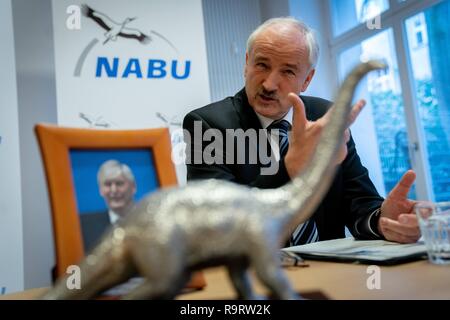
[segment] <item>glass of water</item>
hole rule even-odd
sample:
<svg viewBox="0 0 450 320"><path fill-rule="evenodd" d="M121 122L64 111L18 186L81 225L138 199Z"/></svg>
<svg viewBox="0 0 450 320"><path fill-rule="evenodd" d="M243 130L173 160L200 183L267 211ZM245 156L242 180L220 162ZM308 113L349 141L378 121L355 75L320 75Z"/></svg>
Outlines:
<svg viewBox="0 0 450 320"><path fill-rule="evenodd" d="M450 265L450 202L418 202L415 206L415 210L418 220L422 236L426 246L429 259L430 262L434 264L445 264Z"/></svg>

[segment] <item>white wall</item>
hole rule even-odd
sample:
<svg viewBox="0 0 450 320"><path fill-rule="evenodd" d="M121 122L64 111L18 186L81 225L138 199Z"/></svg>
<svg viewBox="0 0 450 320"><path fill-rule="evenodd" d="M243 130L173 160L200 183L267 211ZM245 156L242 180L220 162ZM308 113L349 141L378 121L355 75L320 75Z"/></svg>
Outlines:
<svg viewBox="0 0 450 320"><path fill-rule="evenodd" d="M0 99L0 216L0 291L7 293L22 290L24 286L23 270L24 266L23 259L22 218L19 140L18 111L13 30L11 0L0 1L0 37L2 41L2 48L0 52L0 86L1 90Z"/></svg>
<svg viewBox="0 0 450 320"><path fill-rule="evenodd" d="M290 15L304 22L310 27L316 31L316 35L319 43L320 51L319 59L316 68L316 73L310 85L305 94L319 97L331 100L333 99L337 81L336 71L328 44L330 39L329 28L329 19L324 18L325 10L325 5L324 1L296 0L289 0L289 5Z"/></svg>
<svg viewBox="0 0 450 320"><path fill-rule="evenodd" d="M36 123L41 122L56 123L56 97L54 71L54 61L51 4L49 0L32 1L24 0L12 0L17 78L17 87L20 146L21 188L23 223L23 242L24 284L25 288L49 286L51 277L51 269L54 264L53 243L49 205L41 158L33 128Z"/></svg>
<svg viewBox="0 0 450 320"><path fill-rule="evenodd" d="M212 101L217 101L236 94L244 85L244 79L243 72L245 64L246 41L251 32L259 25L261 21L259 0L203 0L203 7L207 53L209 77ZM192 106L192 109L200 107L202 105Z"/></svg>
<svg viewBox="0 0 450 320"><path fill-rule="evenodd" d="M261 22L263 22L271 18L276 17L288 16L289 14L289 0L260 0L260 2Z"/></svg>

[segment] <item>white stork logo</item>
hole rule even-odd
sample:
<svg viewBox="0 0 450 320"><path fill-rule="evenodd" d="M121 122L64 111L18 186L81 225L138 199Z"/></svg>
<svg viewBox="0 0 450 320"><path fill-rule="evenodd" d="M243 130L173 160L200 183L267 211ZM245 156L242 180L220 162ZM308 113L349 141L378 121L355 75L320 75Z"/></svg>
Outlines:
<svg viewBox="0 0 450 320"><path fill-rule="evenodd" d="M127 24L136 19L136 17L132 18L128 17L120 23L115 21L107 15L93 9L84 3L81 7L83 15L93 20L106 31L104 35L105 39L103 43L105 45L109 40L116 41L118 37L122 37L126 38L135 39L139 41L140 43L145 44L149 43L151 39L149 36L137 29L126 27Z"/></svg>
<svg viewBox="0 0 450 320"><path fill-rule="evenodd" d="M81 11L84 16L94 21L98 25L105 30L103 45L105 45L110 41L116 41L120 37L127 39L133 39L144 45L149 44L152 40L151 34L152 35L156 36L165 42L178 54L177 48L165 37L161 34L151 29L147 34L137 29L129 27L128 24L138 18L136 17L127 17L121 22L117 22L105 14L85 4L81 4ZM98 39L94 38L86 47L81 54L75 67L74 76L79 77L86 58L88 54L99 41Z"/></svg>

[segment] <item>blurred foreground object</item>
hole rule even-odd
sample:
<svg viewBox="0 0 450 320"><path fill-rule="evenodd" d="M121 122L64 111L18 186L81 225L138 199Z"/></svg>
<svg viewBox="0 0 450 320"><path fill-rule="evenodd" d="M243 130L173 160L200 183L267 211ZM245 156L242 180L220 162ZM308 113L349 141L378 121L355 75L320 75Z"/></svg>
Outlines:
<svg viewBox="0 0 450 320"><path fill-rule="evenodd" d="M127 280L138 271L146 280L122 298L128 299L172 299L179 293L189 279L192 272L210 266L225 265L228 269L231 281L240 299L255 299L247 272L249 266L253 267L262 283L267 286L275 299L299 299L282 271L279 261L279 247L289 236L289 226L297 225L307 220L326 192L332 180L336 167L333 162L349 117L354 89L362 77L371 70L385 68L381 63L370 61L356 67L345 80L338 94L330 121L320 138L316 149L305 169L289 183L277 189L258 189L214 179L193 182L183 187L164 189L148 196L118 225L111 229L103 238L98 246L81 262L81 289L71 290L67 289L67 277L60 279L54 288L44 295L43 299L86 299L95 297L99 293Z"/></svg>

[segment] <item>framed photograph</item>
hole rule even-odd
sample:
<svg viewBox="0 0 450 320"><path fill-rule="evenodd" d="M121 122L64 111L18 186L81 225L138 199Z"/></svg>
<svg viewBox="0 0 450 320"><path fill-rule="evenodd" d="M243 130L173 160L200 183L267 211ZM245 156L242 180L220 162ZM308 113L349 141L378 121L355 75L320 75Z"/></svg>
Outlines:
<svg viewBox="0 0 450 320"><path fill-rule="evenodd" d="M122 217L145 195L159 188L176 185L177 181L175 169L171 157L171 143L168 128L129 130L115 130L67 128L54 125L38 124L35 128L43 160L50 200L56 256L55 277L65 274L68 265L77 264L95 244L110 225ZM202 288L205 282L201 273L197 273L188 285L189 288Z"/></svg>

